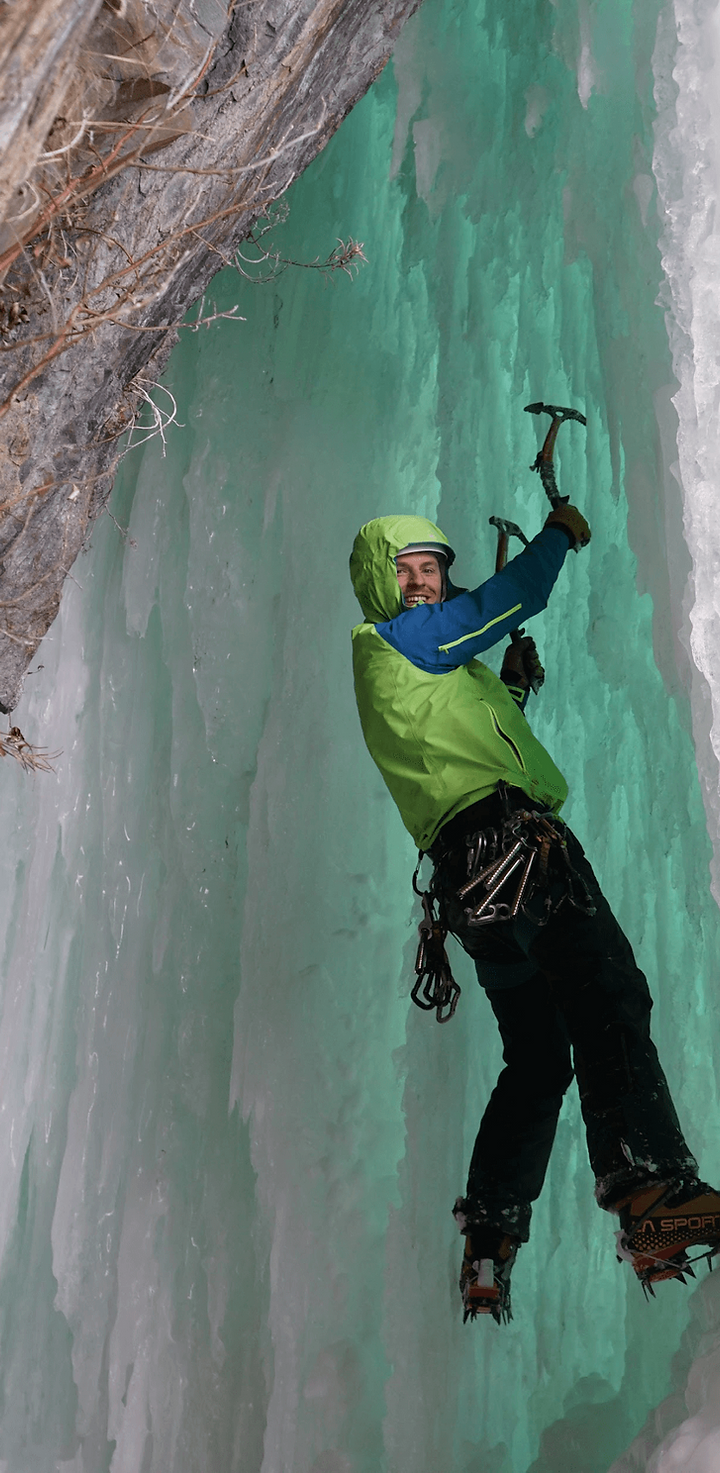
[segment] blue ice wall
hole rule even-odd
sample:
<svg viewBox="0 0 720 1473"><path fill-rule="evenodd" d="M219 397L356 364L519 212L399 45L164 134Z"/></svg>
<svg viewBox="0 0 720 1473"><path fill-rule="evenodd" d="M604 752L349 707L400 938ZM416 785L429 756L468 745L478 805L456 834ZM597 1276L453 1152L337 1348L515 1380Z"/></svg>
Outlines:
<svg viewBox="0 0 720 1473"><path fill-rule="evenodd" d="M669 1283L649 1306L614 1252L613 1221L595 1208L575 1095L565 1105L549 1179L515 1272L515 1322L462 1326L456 1282L461 1244L450 1211L500 1058L490 1011L461 954L454 958L464 993L454 1022L443 1030L408 1006L416 917L409 885L415 853L361 741L349 674L349 629L358 617L347 578L348 550L360 522L392 509L436 516L459 551L458 572L478 581L494 567L488 516L508 514L533 533L546 513L532 461L539 429L521 407L536 398L585 406L589 431L563 430L558 473L594 526L592 547L565 567L549 609L533 627L549 675L530 720L570 780L568 812L652 981L656 1039L690 1140L708 1177L718 1181L718 912L710 893L710 849L691 733L690 554L683 536L671 351L658 295L663 286L653 162L653 62L672 104L672 46L656 52L656 5L456 6L429 0L403 33L394 62L290 196L290 218L274 237L282 255L310 262L350 235L364 242L368 263L354 282L297 268L261 287L228 270L213 283L218 310L237 305L246 320L183 336L166 375L182 427L126 457L111 506L127 538L105 517L77 565L16 717L29 737L63 749L55 780L3 770L0 1194L0 1468L3 1473L379 1473L600 1473L646 1469L659 1440L687 1414L681 1392L697 1348L711 1356L720 1307L713 1280L693 1294ZM694 1370L697 1406L713 1378Z"/></svg>

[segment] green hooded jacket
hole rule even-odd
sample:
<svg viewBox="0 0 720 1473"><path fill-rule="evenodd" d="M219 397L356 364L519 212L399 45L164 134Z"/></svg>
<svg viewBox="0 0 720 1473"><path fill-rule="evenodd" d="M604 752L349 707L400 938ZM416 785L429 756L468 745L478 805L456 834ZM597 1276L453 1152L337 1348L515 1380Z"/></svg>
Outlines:
<svg viewBox="0 0 720 1473"><path fill-rule="evenodd" d="M475 656L544 607L570 544L563 530L547 528L501 572L473 591L457 591L450 582L445 602L404 609L394 557L416 544L448 547L448 563L454 555L444 534L428 520L411 515L377 518L360 529L350 561L352 582L366 619L352 630L355 688L364 739L418 848L427 851L441 829L455 814L493 792L501 779L558 812L567 795L567 784L550 757L531 732L524 715L503 682Z"/></svg>

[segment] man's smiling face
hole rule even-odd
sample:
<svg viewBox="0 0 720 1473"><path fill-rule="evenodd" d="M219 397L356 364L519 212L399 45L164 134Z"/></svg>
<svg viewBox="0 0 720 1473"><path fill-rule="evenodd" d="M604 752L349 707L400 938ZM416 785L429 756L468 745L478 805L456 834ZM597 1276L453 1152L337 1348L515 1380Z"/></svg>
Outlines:
<svg viewBox="0 0 720 1473"><path fill-rule="evenodd" d="M439 559L435 554L423 551L402 553L395 558L397 575L405 607L412 607L422 603L431 604L439 602L442 596L442 575Z"/></svg>

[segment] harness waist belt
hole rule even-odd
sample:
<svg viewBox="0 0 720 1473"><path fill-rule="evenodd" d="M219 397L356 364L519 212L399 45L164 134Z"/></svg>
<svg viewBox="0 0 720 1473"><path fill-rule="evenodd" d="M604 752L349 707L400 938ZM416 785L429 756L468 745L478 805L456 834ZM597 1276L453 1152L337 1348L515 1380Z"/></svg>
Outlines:
<svg viewBox="0 0 720 1473"><path fill-rule="evenodd" d="M523 790L512 787L505 787L505 799L498 790L463 809L444 825L428 851L430 857L435 863L464 836L477 830L499 825L508 813L520 809L542 812L546 811L543 805L530 798Z"/></svg>

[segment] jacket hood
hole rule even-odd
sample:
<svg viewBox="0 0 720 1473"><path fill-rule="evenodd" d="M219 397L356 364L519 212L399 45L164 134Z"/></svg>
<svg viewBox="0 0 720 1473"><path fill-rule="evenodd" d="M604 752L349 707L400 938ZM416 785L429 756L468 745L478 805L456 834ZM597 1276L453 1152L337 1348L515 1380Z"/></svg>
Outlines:
<svg viewBox="0 0 720 1473"><path fill-rule="evenodd" d="M431 545L447 549L448 567L455 557L445 534L427 519L415 516L388 516L374 519L361 528L355 540L350 561L350 572L354 590L366 619L373 623L384 622L397 616L403 609L402 597L397 578L395 559L400 552L418 545L425 548Z"/></svg>

